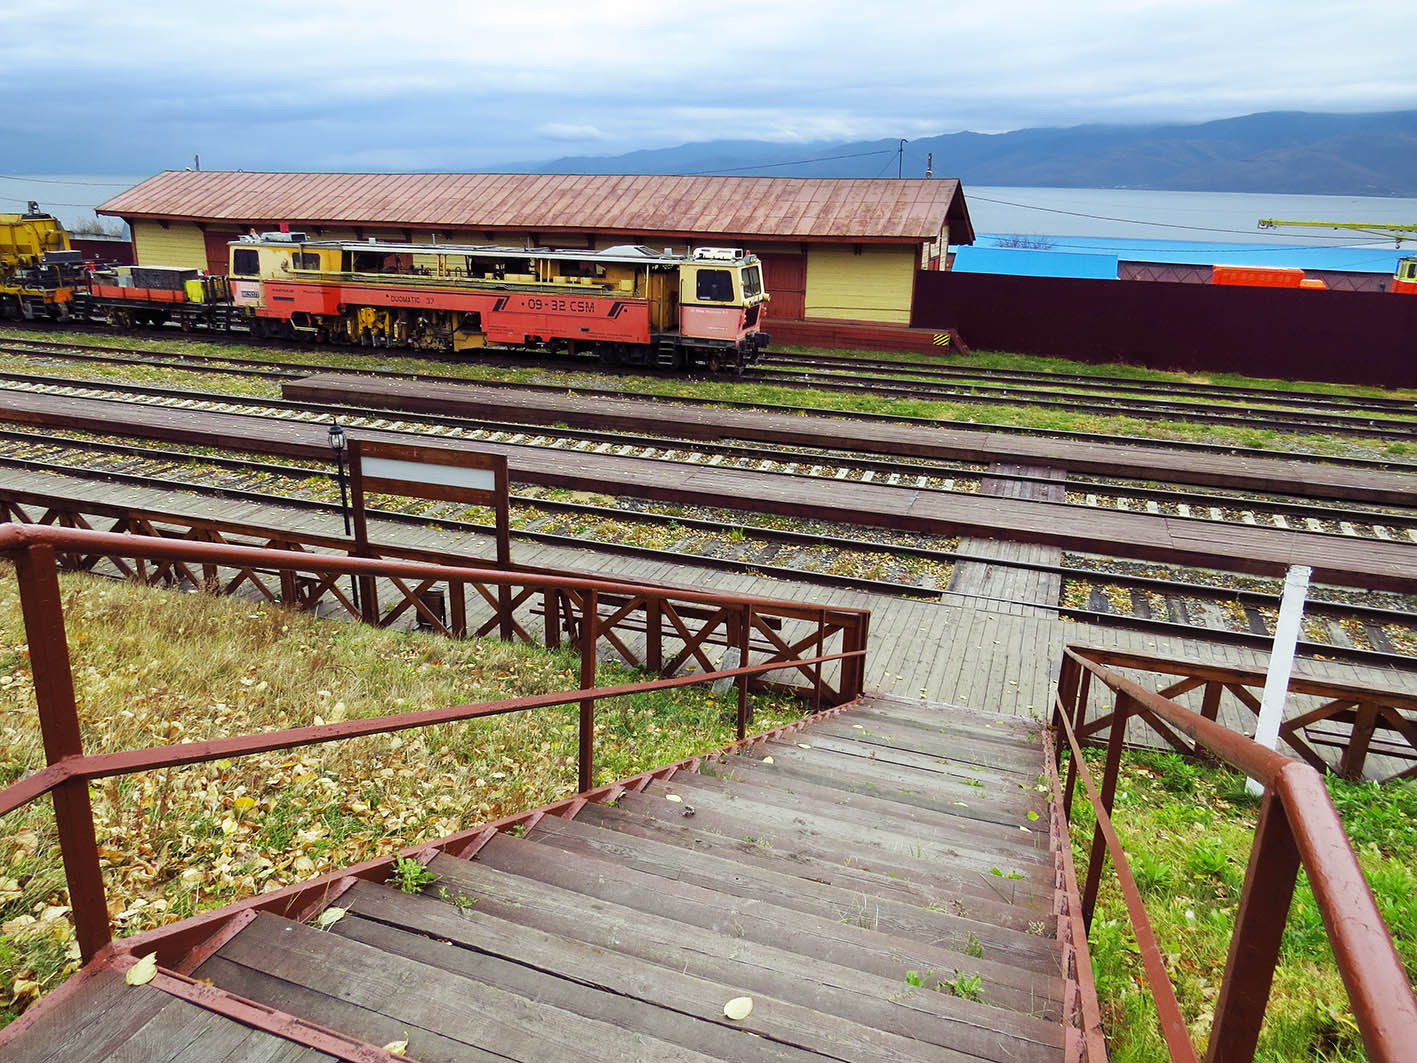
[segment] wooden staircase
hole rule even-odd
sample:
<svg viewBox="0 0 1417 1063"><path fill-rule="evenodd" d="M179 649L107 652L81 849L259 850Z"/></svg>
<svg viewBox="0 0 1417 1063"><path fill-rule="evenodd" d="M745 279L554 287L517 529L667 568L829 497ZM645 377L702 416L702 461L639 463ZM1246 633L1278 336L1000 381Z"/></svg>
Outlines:
<svg viewBox="0 0 1417 1063"><path fill-rule="evenodd" d="M115 1045L140 1046L142 1061L385 1058L377 1046L407 1040L407 1059L456 1060L1063 1060L1078 1051L1070 1019L1077 988L1066 981L1059 855L1050 813L1044 750L1036 724L939 705L875 696L792 731L620 795L612 804L587 803L571 818L544 816L523 836L498 832L469 860L439 854L428 866L438 879L417 895L361 880L333 902L346 913L323 929L263 912L193 957L193 977L213 996L248 1001L369 1046L336 1054L254 1029L155 986L129 987L113 969L90 976L88 990L39 1015L5 1059L82 1061L117 1058ZM724 1016L727 1001L747 996L752 1012L739 1022Z"/></svg>

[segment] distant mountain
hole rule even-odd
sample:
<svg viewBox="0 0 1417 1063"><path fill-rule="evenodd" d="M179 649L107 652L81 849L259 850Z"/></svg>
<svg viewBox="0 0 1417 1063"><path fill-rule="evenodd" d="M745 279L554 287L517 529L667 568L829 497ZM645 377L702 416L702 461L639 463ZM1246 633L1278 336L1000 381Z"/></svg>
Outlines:
<svg viewBox="0 0 1417 1063"><path fill-rule="evenodd" d="M1027 129L997 134L961 132L910 141L898 156L899 140L781 144L755 141L714 141L608 157L573 157L516 169L559 173L732 174L762 176L859 177L924 176L927 154L933 152L934 174L976 185L1159 189L1228 192L1417 196L1417 111L1350 115L1297 112L1268 112L1198 124L1106 125Z"/></svg>

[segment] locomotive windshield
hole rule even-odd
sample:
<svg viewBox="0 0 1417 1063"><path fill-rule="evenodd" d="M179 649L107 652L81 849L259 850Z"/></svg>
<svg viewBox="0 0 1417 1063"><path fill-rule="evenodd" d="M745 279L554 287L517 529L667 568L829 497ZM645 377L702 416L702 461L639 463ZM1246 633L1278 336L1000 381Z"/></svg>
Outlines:
<svg viewBox="0 0 1417 1063"><path fill-rule="evenodd" d="M733 299L731 274L728 270L712 269L700 269L697 275L697 298L706 301L728 302Z"/></svg>

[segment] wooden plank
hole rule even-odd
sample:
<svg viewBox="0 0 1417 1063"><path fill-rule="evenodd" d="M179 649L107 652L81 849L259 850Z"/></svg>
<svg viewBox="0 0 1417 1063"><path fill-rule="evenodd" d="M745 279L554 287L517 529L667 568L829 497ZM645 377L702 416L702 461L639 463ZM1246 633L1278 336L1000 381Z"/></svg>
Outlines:
<svg viewBox="0 0 1417 1063"><path fill-rule="evenodd" d="M1060 1033L1055 1026L933 992L909 993L901 980L880 977L725 934L720 935L517 876L506 875L482 864L439 857L430 865L449 885L477 899L474 922L489 917L507 919L553 934L577 940L607 954L603 962L612 968L614 953L657 965L653 991L666 993L666 1007L688 1007L673 990L674 973L737 988L762 1002L764 1016L784 1013L774 1000L812 1011L791 1042L840 1058L905 1061L919 1058L920 1041L949 1050L942 1058L956 1058L956 1052L996 1059L1055 1059L1056 1047L1045 1042ZM685 990L685 998L702 1002L706 990ZM984 1019L1003 1029L990 1030ZM710 1004L723 1004L710 994Z"/></svg>
<svg viewBox="0 0 1417 1063"><path fill-rule="evenodd" d="M492 988L371 947L263 913L225 946L218 955L394 1017L412 1027L436 1031L449 1038L515 1058L530 1054L542 1058L661 1058L703 1063L706 1056ZM303 1016L319 1023L320 1015ZM361 1030L344 1031L362 1037Z"/></svg>
<svg viewBox="0 0 1417 1063"><path fill-rule="evenodd" d="M255 967L249 967L217 955L206 961L197 972L198 976L211 979L218 986L255 1001L276 1002L286 1012L307 1017L318 1015L327 1027L343 1031L358 1030L369 1043L380 1045L407 1038L411 1041L410 1057L429 1063L497 1063L507 1058L443 1036L439 1033L288 980L271 975Z"/></svg>
<svg viewBox="0 0 1417 1063"><path fill-rule="evenodd" d="M740 1024L730 1025L722 1014L722 1005L735 994L735 988L642 963L612 952L482 912L469 913L429 896L409 895L363 882L348 894L352 910L331 931L391 954L430 964L471 981L498 988L717 1058L812 1063L827 1057L799 1046L812 1041L821 1018L814 1012L779 1001L755 1001L754 1014Z"/></svg>
<svg viewBox="0 0 1417 1063"><path fill-rule="evenodd" d="M776 786L815 806L854 808L897 830L947 831L978 835L981 840L992 837L1011 847L1042 850L1049 848L1048 833L1041 814L1039 820L1028 820L1026 812L1013 830L993 832L976 820L965 820L954 813L895 800L885 793L864 793L834 785L835 780L829 775L811 780L803 776L788 776L777 770L777 764L766 765L748 756L736 756L723 763L728 778L738 781Z"/></svg>
<svg viewBox="0 0 1417 1063"><path fill-rule="evenodd" d="M692 839L666 825L654 824L661 836L648 839L576 819L568 821L547 817L529 834L529 838L568 851L610 859L652 874L716 889L731 889L746 899L751 897L902 936L926 940L952 951L963 951L972 932L992 956L1026 970L1042 973L1057 972L1057 959L1051 944L977 921L829 885L758 865L696 852ZM1008 901L1007 890L999 889L1000 900ZM1009 885L1005 880L995 880L1000 887Z"/></svg>
<svg viewBox="0 0 1417 1063"><path fill-rule="evenodd" d="M932 945L754 899L743 900L733 893L655 876L583 854L573 861L547 858L546 850L534 841L500 834L478 853L477 861L504 871L714 931L744 938L898 980L905 970L954 970L975 963L992 988L988 1003L1031 1014L1041 1000L1047 1009L1060 998L1062 981L1028 973L984 957L976 958L937 948ZM967 891L948 902L958 913L966 907L959 896L971 896ZM978 916L984 907L974 898L969 903ZM878 874L868 877L891 880Z"/></svg>
<svg viewBox="0 0 1417 1063"><path fill-rule="evenodd" d="M6 1046L6 1063L100 1063L121 1047L133 1033L174 1002L175 998L149 986L131 987L125 984L122 973L109 969L98 972L85 983L80 992L65 995L57 1007L45 1009L19 1042Z"/></svg>
<svg viewBox="0 0 1417 1063"><path fill-rule="evenodd" d="M1021 846L1012 849L990 846L976 836L939 829L930 831L890 830L886 824L865 825L851 821L851 810L808 810L780 791L760 789L747 792L722 791L677 779L667 787L657 784L627 807L663 818L683 815L662 798L672 790L699 812L713 812L742 824L741 829L758 837L773 833L779 845L794 846L800 842L838 851L843 859L856 855L869 860L882 855L900 862L914 861L929 865L947 862L963 870L984 874L1007 857L1025 873L1027 884L1051 895L1053 869L1052 860L1038 850Z"/></svg>

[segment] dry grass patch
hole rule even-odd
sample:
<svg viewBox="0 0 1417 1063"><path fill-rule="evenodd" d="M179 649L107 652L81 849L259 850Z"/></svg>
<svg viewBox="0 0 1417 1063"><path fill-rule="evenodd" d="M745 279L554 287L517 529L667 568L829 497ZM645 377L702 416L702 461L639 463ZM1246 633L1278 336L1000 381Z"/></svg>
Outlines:
<svg viewBox="0 0 1417 1063"><path fill-rule="evenodd" d="M92 787L98 839L117 934L130 934L555 799L576 788L576 708L569 706L110 779ZM241 600L160 591L71 574L61 583L85 748L104 752L577 688L579 656L530 646L377 630ZM78 956L48 799L7 816L0 839L0 1025L76 968ZM718 700L704 687L604 701L597 712L596 777L604 782L732 741L734 693ZM44 765L30 672L13 574L0 570L0 786ZM758 725L769 728L802 714L796 701L754 697ZM645 677L621 665L602 662L599 679L606 685Z"/></svg>

